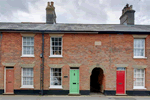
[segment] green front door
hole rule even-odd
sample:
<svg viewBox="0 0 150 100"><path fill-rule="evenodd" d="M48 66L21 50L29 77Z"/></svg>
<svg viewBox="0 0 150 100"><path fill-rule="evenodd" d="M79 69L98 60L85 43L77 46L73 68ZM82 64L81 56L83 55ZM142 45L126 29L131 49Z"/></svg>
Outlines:
<svg viewBox="0 0 150 100"><path fill-rule="evenodd" d="M79 94L79 70L77 69L70 69L70 94Z"/></svg>

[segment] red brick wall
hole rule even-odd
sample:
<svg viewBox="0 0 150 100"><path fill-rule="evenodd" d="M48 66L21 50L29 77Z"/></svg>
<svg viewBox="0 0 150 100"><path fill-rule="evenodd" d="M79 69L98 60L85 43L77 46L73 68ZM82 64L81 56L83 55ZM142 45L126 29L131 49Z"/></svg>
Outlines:
<svg viewBox="0 0 150 100"><path fill-rule="evenodd" d="M148 41L150 41L150 37L149 35L146 39L146 55L149 59L133 59L133 36L128 34L120 35L114 34L108 35L110 34L70 34L68 33L63 35L63 58L50 58L50 38L49 34L45 34L44 56L45 58L44 69L44 89L48 91L50 84L50 68L47 64L65 64L62 69L63 75L64 76L68 76L68 78L62 78L63 89L65 90L69 90L69 67L68 63L78 63L82 64L80 67L80 90L89 90L90 88L90 77L91 73L89 73L89 67L95 64L99 64L104 66L106 70L105 75L105 89L108 90L116 90L116 69L115 64L129 64L129 65L126 70L126 84L127 82L126 89L128 90L132 90L133 88L133 70L132 65L149 65L146 69L146 86L147 90L150 90L150 78L148 77L150 74L150 62L148 62L150 57L150 51L149 49L150 45ZM34 51L35 57L33 58L20 57L22 53L22 36L18 33L3 33L2 46L2 56L1 60L2 62L11 63L17 63L14 67L15 71L14 72L15 81L14 79L15 84L14 88L16 89L20 89L21 83L21 69L20 64L28 64L35 63L34 72L34 85L35 89L39 90L40 88L40 70L41 60L40 56L42 48L42 35L40 34L36 34L34 38ZM3 79L4 75L4 66L3 66L1 67L0 68L0 77L2 77L0 80L0 89L3 89L4 85ZM101 41L102 44L100 46L96 46L94 45L95 41Z"/></svg>

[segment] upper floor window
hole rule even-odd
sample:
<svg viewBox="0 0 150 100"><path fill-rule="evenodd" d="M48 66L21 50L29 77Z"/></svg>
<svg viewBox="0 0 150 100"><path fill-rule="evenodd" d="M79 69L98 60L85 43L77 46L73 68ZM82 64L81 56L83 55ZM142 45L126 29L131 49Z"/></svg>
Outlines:
<svg viewBox="0 0 150 100"><path fill-rule="evenodd" d="M53 57L62 57L62 37L51 37L50 42L50 56Z"/></svg>
<svg viewBox="0 0 150 100"><path fill-rule="evenodd" d="M140 58L141 57L145 57L145 39L134 39L134 57Z"/></svg>
<svg viewBox="0 0 150 100"><path fill-rule="evenodd" d="M134 69L134 89L144 89L145 87L145 69Z"/></svg>
<svg viewBox="0 0 150 100"><path fill-rule="evenodd" d="M22 56L34 56L34 37L22 37L23 41L22 46Z"/></svg>

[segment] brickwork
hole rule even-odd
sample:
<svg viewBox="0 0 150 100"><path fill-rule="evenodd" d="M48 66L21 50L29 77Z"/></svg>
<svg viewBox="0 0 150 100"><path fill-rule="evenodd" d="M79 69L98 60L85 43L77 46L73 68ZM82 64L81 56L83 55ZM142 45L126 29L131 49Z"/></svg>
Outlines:
<svg viewBox="0 0 150 100"><path fill-rule="evenodd" d="M108 35L110 34L70 34L68 33L63 35L63 57L61 58L50 58L50 38L49 34L45 34L44 39L45 39L44 52L44 57L45 61L44 66L44 90L49 90L50 84L50 69L49 64L65 64L62 68L62 80L63 90L69 90L69 72L70 68L68 64L69 63L77 63L81 64L79 72L80 76L80 81L79 86L80 84L80 90L90 90L90 77L91 73L89 73L89 70L90 66L94 65L99 64L105 67L106 71L104 74L105 77L104 80L105 85L104 86L105 90L116 90L116 69L115 64L128 64L128 67L126 69L126 89L129 90L133 90L133 70L132 65L147 65L146 72L146 86L147 90L150 90L150 77L148 77L150 74L150 66L149 68L150 63L149 61L150 55L150 51L149 49L150 45L149 40L150 42L150 36L147 36L146 41L146 55L147 59L133 59L133 36L129 34L125 34L121 35L114 34ZM40 66L42 62L42 58L41 60L40 55L42 52L42 34L37 33L34 37L34 53L35 57L29 58L31 57L21 57L22 53L22 37L20 33L1 33L3 34L2 43L1 50L2 48L1 61L3 63L16 63L14 67L14 89L21 89L21 69L20 64L35 64L34 69L34 90L39 90L40 88ZM4 89L4 65L3 67L1 63L0 72L0 89ZM95 41L101 41L101 45L95 45ZM68 78L64 78L64 76L68 76Z"/></svg>

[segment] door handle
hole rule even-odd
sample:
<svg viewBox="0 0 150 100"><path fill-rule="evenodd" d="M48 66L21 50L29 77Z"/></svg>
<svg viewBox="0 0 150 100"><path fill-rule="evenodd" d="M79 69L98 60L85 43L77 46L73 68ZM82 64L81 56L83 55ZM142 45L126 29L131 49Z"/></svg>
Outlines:
<svg viewBox="0 0 150 100"><path fill-rule="evenodd" d="M77 83L72 83L75 84Z"/></svg>
<svg viewBox="0 0 150 100"><path fill-rule="evenodd" d="M11 81L8 81L8 83L11 83Z"/></svg>
<svg viewBox="0 0 150 100"><path fill-rule="evenodd" d="M121 85L123 83L117 83Z"/></svg>

